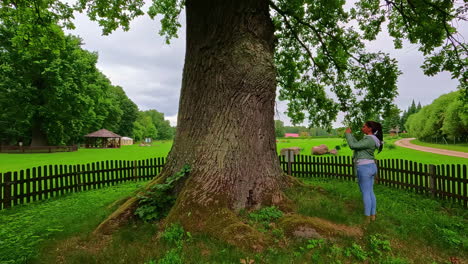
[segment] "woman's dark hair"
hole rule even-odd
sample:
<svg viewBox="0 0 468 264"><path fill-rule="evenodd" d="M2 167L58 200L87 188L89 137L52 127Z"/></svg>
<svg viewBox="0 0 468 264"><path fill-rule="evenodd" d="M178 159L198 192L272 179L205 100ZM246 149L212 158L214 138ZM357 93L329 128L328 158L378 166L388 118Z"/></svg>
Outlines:
<svg viewBox="0 0 468 264"><path fill-rule="evenodd" d="M382 126L380 123L373 121L366 121L365 123L367 127L371 128L372 129L372 133L379 139L380 143L378 154L379 153L382 151L383 145L383 135Z"/></svg>

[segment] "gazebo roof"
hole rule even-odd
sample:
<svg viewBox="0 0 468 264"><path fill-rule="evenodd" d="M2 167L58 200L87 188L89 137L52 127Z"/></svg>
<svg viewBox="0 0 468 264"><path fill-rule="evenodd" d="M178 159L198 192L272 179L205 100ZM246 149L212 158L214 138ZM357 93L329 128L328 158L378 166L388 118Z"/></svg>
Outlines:
<svg viewBox="0 0 468 264"><path fill-rule="evenodd" d="M84 136L85 137L89 137L106 138L121 138L121 136L110 131L105 129L101 129L101 130L96 131Z"/></svg>

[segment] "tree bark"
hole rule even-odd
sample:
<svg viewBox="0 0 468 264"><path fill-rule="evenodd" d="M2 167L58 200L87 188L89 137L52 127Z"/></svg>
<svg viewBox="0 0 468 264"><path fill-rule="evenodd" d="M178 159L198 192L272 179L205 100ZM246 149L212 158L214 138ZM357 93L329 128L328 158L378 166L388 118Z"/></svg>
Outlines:
<svg viewBox="0 0 468 264"><path fill-rule="evenodd" d="M268 2L247 0L224 1L206 0L201 1L189 0L186 3L187 25L187 44L178 119L178 125L173 147L168 157L168 162L162 174L170 175L179 170L183 164L191 165L192 171L185 187L191 200L203 205L216 201L221 203L236 211L244 208L257 208L262 205L278 203L282 199L281 186L284 180L277 156L274 129L274 113L276 82L276 73L273 60L274 44L274 29L268 11Z"/></svg>

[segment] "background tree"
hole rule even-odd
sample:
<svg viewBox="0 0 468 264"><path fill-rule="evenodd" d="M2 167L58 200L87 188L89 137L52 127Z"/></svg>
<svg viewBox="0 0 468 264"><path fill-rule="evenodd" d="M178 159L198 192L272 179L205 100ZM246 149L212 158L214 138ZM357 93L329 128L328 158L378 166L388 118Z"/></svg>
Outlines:
<svg viewBox="0 0 468 264"><path fill-rule="evenodd" d="M139 140L143 140L146 138L156 139L158 131L153 122L153 121L149 115L145 114L145 112L140 112L139 111L137 120L135 121L133 135L134 133L134 138L137 142Z"/></svg>
<svg viewBox="0 0 468 264"><path fill-rule="evenodd" d="M118 127L114 131L118 134L122 136L126 136L133 137L133 129L134 123L138 116L138 108L136 104L128 98L124 91L122 87L118 86L111 86L111 90L116 96L114 102L122 112L120 119L120 122L118 122Z"/></svg>
<svg viewBox="0 0 468 264"><path fill-rule="evenodd" d="M170 122L164 119L164 114L152 109L153 110L141 111L138 114L138 118L134 124L135 127L133 133L136 141L142 140L147 137L148 138L163 140L172 139L174 135L174 129L170 126Z"/></svg>
<svg viewBox="0 0 468 264"><path fill-rule="evenodd" d="M275 137L284 137L285 133L285 131L284 122L279 120L275 120Z"/></svg>
<svg viewBox="0 0 468 264"><path fill-rule="evenodd" d="M456 138L466 137L468 130L468 107L460 97L460 91L453 92L441 96L435 100L429 105L425 106L417 113L409 116L406 126L412 135L421 139L422 140L430 140L434 138L439 138L442 142L442 137L446 137L450 139L458 139Z"/></svg>
<svg viewBox="0 0 468 264"><path fill-rule="evenodd" d="M145 115L150 117L152 121L153 124L157 130L157 134L155 138L155 139L162 140L172 139L173 137L173 133L172 129L170 125L170 122L164 119L164 114L153 109L151 110L144 111Z"/></svg>
<svg viewBox="0 0 468 264"><path fill-rule="evenodd" d="M8 5L3 2L0 8L0 56L2 63L0 67L0 107L5 110L0 116L0 123L3 128L0 132L1 139L4 143L13 144L20 140L35 145L59 145L79 143L85 134L104 127L120 133L130 133L138 110L135 104L126 96L121 87L113 87L107 77L96 69L97 54L83 50L81 39L73 36L66 36L63 32L56 13L61 4L56 3L51 10L43 7L53 2L31 2L25 1Z"/></svg>
<svg viewBox="0 0 468 264"><path fill-rule="evenodd" d="M383 132L388 134L390 130L398 127L400 132L402 130L400 126L401 121L400 114L401 110L397 108L399 107L395 106L390 107L388 111L384 112L382 116L382 124Z"/></svg>

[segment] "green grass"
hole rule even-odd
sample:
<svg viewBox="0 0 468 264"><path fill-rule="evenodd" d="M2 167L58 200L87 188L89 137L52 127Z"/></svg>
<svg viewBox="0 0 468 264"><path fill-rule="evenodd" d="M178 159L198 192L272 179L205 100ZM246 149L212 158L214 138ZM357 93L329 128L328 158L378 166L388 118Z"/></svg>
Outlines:
<svg viewBox="0 0 468 264"><path fill-rule="evenodd" d="M383 234L403 240L435 247L442 251L446 251L450 254L456 254L460 249L468 254L468 211L460 206L442 202L422 195L395 189L381 185L375 185L374 190L377 200L377 214L378 220L369 231ZM296 192L291 195L300 205L299 212L305 215L322 217L345 224L352 225L359 222L363 209L360 192L357 183L332 179L317 178L313 179L304 179L304 182L326 190L326 200L319 194L314 194L320 198L315 200L309 198L304 202L298 201L305 198L305 193Z"/></svg>
<svg viewBox="0 0 468 264"><path fill-rule="evenodd" d="M80 164L85 164L99 161L114 160L140 160L157 157L166 157L172 146L172 141L155 141L151 147L141 147L137 145L123 146L119 149L91 149L81 148L75 152L40 153L28 154L12 154L0 153L0 172L14 171L29 168L46 165L56 165L65 164L69 165Z"/></svg>
<svg viewBox="0 0 468 264"><path fill-rule="evenodd" d="M39 248L58 239L65 238L72 235L87 235L108 215L116 208L117 204L113 206L108 206L121 199L132 195L137 189L145 184L144 182L131 182L96 190L71 194L63 197L16 207L9 210L4 210L0 211L0 263L28 263L37 253Z"/></svg>
<svg viewBox="0 0 468 264"><path fill-rule="evenodd" d="M417 140L412 140L411 143L416 145L428 147L443 149L457 151L468 153L468 143L464 144L439 144L423 142L416 139Z"/></svg>
<svg viewBox="0 0 468 264"><path fill-rule="evenodd" d="M134 220L114 234L107 244L103 245L87 236L109 210L108 205L112 199L101 201L104 196L97 191L75 194L66 199L49 201L14 209L5 213L0 211L0 220L6 220L7 233L12 237L25 239L10 242L9 247L1 250L9 255L16 254L29 262L35 254L31 250L29 255L24 255L26 248L37 249L40 242L40 255L31 263L54 263L59 257L62 263L186 263L239 263L243 260L253 260L257 263L400 263L449 263L449 257L456 257L462 260L468 259L468 212L462 208L448 204L444 205L437 201L407 192L392 189L382 186L374 186L378 202L378 220L364 229L364 236L359 239L340 237L317 239L294 239L286 237L278 228L267 230L261 225L263 232L272 232L278 241L260 253L240 250L223 242L202 234L189 234L180 229L160 230L157 223L145 223ZM356 183L330 179L306 179L306 183L315 187L298 187L289 191L288 195L298 206L298 212L304 215L323 218L335 223L355 227L361 226L363 208L359 191ZM128 189L122 189L120 194L114 189L114 199L128 195L135 186L128 185ZM36 233L50 241L41 241L32 235ZM37 242L30 247L30 239Z"/></svg>

